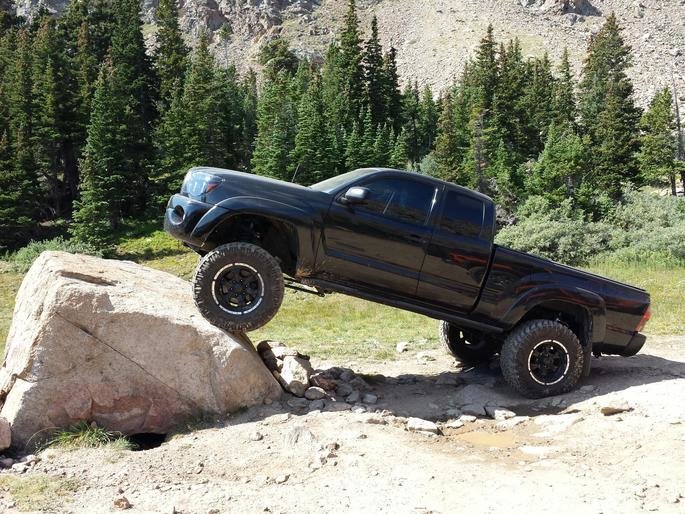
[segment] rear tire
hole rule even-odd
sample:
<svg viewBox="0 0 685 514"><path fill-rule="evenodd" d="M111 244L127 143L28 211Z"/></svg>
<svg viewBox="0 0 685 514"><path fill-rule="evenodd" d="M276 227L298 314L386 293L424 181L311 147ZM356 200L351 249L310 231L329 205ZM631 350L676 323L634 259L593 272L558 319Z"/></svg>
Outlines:
<svg viewBox="0 0 685 514"><path fill-rule="evenodd" d="M508 384L520 394L530 398L539 398L566 393L575 388L581 379L585 366L585 351L578 338L568 327L558 322L549 320L533 320L524 323L514 329L505 340L500 356L500 363L503 375Z"/></svg>
<svg viewBox="0 0 685 514"><path fill-rule="evenodd" d="M459 327L443 320L440 324L440 339L447 352L452 355L459 361L465 364L474 365L489 362L492 357L499 351L500 343L496 340L487 337L481 334L465 331Z"/></svg>
<svg viewBox="0 0 685 514"><path fill-rule="evenodd" d="M280 308L284 294L284 283L282 271L276 259L264 249L250 243L231 243L218 247L203 257L197 266L193 280L193 289L195 304L202 315L212 324L222 329L233 332L240 332L254 330L261 327L270 321Z"/></svg>

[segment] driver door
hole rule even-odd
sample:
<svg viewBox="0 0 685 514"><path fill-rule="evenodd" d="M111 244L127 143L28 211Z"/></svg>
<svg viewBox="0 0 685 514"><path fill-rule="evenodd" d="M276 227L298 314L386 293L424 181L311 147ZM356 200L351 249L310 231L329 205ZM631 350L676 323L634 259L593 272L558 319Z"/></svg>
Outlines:
<svg viewBox="0 0 685 514"><path fill-rule="evenodd" d="M324 237L322 243L325 256L321 269L326 279L338 283L359 286L365 289L412 297L416 292L420 273L432 231L429 220L436 196L436 185L426 180L388 176L379 176L357 182L352 186L366 188L366 199L358 203L345 205L342 193L334 200L324 221Z"/></svg>

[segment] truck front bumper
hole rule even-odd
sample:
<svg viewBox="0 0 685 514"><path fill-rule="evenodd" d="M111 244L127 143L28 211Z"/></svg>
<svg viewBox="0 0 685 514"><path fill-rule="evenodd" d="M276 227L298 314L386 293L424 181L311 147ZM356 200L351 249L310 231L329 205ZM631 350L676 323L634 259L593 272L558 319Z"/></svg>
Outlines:
<svg viewBox="0 0 685 514"><path fill-rule="evenodd" d="M180 240L192 248L197 250L202 248L205 242L203 237L199 237L193 233L199 222L213 206L189 198L175 193L169 200L166 210L164 221L164 227L165 231L175 238Z"/></svg>

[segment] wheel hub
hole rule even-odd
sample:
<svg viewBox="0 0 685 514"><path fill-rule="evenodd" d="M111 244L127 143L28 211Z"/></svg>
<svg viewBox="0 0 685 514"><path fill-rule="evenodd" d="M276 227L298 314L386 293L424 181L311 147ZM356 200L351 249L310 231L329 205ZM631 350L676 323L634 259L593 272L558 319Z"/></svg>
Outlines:
<svg viewBox="0 0 685 514"><path fill-rule="evenodd" d="M251 312L261 303L264 293L264 284L261 276L255 268L244 263L235 263L224 267L215 276L213 282L213 292L215 301L224 310L232 314L245 314Z"/></svg>
<svg viewBox="0 0 685 514"><path fill-rule="evenodd" d="M528 367L531 377L537 382L543 385L552 385L560 381L565 377L569 367L570 361L568 353L566 349L559 341L553 340L547 340L539 343L534 347L529 356L528 363Z"/></svg>

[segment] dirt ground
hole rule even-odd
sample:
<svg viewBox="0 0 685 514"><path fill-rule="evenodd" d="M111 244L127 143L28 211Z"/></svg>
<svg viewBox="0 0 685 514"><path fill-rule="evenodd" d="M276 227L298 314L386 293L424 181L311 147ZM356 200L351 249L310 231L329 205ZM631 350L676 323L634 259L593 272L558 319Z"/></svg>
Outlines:
<svg viewBox="0 0 685 514"><path fill-rule="evenodd" d="M489 367L462 370L439 350L416 353L410 348L391 362L313 362L321 369L342 365L363 378L378 403L341 411L343 402L328 402L323 411L311 411L286 395L281 402L233 415L213 427L173 437L157 448L135 452L113 449L44 451L39 463L20 476L23 481L46 477L69 482L75 491L39 502L46 511L85 513L119 511L116 505L129 507L128 512L202 513L235 512L369 512L420 513L485 512L624 513L648 511L685 513L685 336L650 338L642 354L631 358L609 357L594 359L591 374L581 389L567 395L534 401L521 399L508 390L495 363ZM485 405L506 407L518 416L502 422L483 415L456 428L460 413ZM409 416L437 422L439 435L408 431L406 420ZM12 513L27 506L0 487L0 508ZM624 412L605 416L602 407Z"/></svg>

